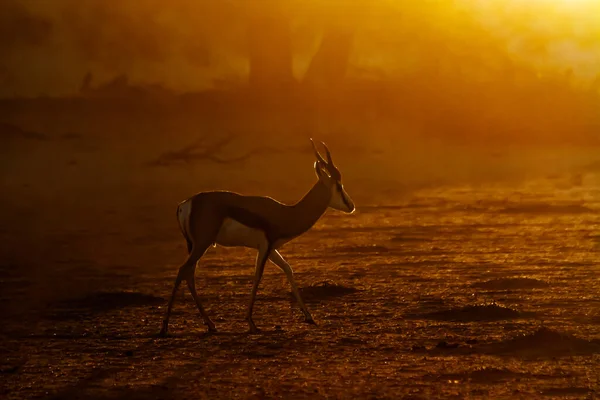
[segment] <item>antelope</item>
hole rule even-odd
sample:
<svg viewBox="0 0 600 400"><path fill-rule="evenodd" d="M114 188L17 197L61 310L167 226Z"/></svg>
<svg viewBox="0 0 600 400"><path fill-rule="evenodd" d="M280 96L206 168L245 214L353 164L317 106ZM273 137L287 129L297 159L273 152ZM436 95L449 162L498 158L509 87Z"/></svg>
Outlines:
<svg viewBox="0 0 600 400"><path fill-rule="evenodd" d="M211 191L198 193L179 204L177 208L177 215L181 231L187 243L188 258L179 269L160 332L160 336L166 336L168 329L168 324L175 297L182 280L186 281L190 292L209 332L216 332L216 327L206 312L198 296L195 286L195 270L198 262L210 246L241 247L256 249L258 253L256 260L253 285L245 319L249 326L249 333L259 332L252 318L255 299L267 259L271 261L284 272L303 314L305 323L316 325L301 296L293 276L293 270L278 250L286 243L308 231L329 208L352 214L356 207L343 187L340 172L333 162L330 152L325 143L321 142L326 151L327 161L322 157L311 137L311 141L316 157L314 168L318 180L306 194L296 204L286 205L269 197L247 196L228 191Z"/></svg>

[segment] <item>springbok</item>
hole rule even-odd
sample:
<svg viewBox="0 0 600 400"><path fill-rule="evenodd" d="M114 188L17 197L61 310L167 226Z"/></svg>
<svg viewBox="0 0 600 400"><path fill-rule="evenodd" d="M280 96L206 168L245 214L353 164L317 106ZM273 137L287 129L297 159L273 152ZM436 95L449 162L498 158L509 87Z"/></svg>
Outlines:
<svg viewBox="0 0 600 400"><path fill-rule="evenodd" d="M268 258L285 273L297 301L304 315L306 323L315 324L301 297L293 276L293 270L278 251L281 246L309 230L325 212L328 207L348 213L353 213L355 209L354 203L344 189L341 179L341 174L334 164L329 149L322 141L326 151L327 162L321 155L311 139L316 158L314 167L318 180L300 201L292 205L283 204L269 197L247 196L227 191L201 192L178 204L177 215L181 230L187 242L188 258L179 269L160 333L161 337L167 334L169 320L176 293L182 280L186 281L190 292L209 331L215 332L216 328L203 307L195 288L195 269L199 260L210 246L246 247L258 250L255 269L254 280L246 317L250 333L258 330L252 318L253 307L266 262Z"/></svg>

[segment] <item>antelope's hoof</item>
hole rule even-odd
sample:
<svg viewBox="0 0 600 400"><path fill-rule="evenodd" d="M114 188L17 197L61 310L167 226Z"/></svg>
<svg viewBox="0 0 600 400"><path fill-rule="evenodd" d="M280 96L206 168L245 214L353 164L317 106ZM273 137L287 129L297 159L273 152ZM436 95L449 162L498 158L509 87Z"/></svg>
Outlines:
<svg viewBox="0 0 600 400"><path fill-rule="evenodd" d="M215 326L214 324L210 324L212 325L207 325L208 331L210 333L214 333L218 332L218 331Z"/></svg>
<svg viewBox="0 0 600 400"><path fill-rule="evenodd" d="M315 325L315 326L317 325L315 321L311 318L306 318L304 322L310 325Z"/></svg>
<svg viewBox="0 0 600 400"><path fill-rule="evenodd" d="M167 336L168 330L168 325L164 320L160 331L158 336L163 338Z"/></svg>

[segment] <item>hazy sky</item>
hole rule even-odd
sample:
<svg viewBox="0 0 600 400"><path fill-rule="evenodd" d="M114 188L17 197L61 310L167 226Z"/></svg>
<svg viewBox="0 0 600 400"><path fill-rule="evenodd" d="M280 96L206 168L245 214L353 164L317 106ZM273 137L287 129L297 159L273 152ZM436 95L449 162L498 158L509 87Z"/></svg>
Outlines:
<svg viewBox="0 0 600 400"><path fill-rule="evenodd" d="M159 82L178 90L200 89L212 86L215 79L244 82L249 68L247 54L247 24L253 17L269 14L290 20L295 74L301 77L318 45L323 30L330 25L350 26L356 35L351 61L352 67L376 70L391 76L402 73L410 61L409 48L416 43L412 39L413 33L423 31L438 38L449 38L456 43L475 41L474 26L481 25L486 33L503 44L511 57L521 62L533 63L542 70L572 67L578 77L588 79L600 72L600 0L456 0L457 7L441 0L292 0L282 1L264 0L99 0L0 0L0 96L76 93L86 72L93 72L95 83L105 81L121 73L127 73L133 82Z"/></svg>

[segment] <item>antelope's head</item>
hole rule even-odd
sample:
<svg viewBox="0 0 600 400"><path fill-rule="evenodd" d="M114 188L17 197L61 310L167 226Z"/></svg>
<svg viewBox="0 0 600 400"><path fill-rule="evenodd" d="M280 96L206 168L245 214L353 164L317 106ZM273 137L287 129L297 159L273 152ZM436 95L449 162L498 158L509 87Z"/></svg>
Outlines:
<svg viewBox="0 0 600 400"><path fill-rule="evenodd" d="M347 213L353 213L355 209L354 203L343 187L341 173L333 163L330 151L325 144L321 142L325 149L327 158L327 161L323 158L317 149L312 137L311 140L317 161L315 162L314 166L316 174L320 181L330 189L331 195L329 207Z"/></svg>

